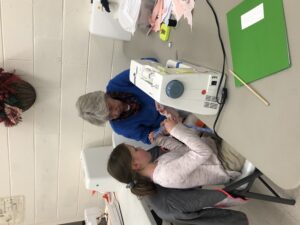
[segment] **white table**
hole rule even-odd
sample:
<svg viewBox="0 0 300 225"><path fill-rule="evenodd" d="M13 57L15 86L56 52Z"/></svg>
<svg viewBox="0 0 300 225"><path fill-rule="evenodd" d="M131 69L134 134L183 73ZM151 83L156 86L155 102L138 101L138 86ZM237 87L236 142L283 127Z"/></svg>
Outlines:
<svg viewBox="0 0 300 225"><path fill-rule="evenodd" d="M300 185L300 85L300 32L298 23L300 2L294 0L290 1L283 1L286 20L292 65L291 68L250 84L272 104L268 107L265 106L244 87L235 88L232 76L229 76L228 82L229 97L219 121L217 131L228 143L260 169L263 173L278 185L286 189L292 189ZM131 58L138 58L144 56L151 56L158 57L162 63L167 59L176 57L176 50L179 59L192 63L212 68L220 71L222 67L222 58L221 49L217 34L217 30L213 15L205 1L197 1L193 16L193 27L192 32L184 19L176 29L171 31L170 41L174 44L172 48L168 48L168 44L161 42L155 33L148 37L141 31L137 32L130 43L125 43L125 53ZM232 68L226 18L226 13L240 2L240 0L232 0L228 1L210 1L214 6L219 18L223 38L227 54L228 67ZM215 117L198 116L211 127Z"/></svg>

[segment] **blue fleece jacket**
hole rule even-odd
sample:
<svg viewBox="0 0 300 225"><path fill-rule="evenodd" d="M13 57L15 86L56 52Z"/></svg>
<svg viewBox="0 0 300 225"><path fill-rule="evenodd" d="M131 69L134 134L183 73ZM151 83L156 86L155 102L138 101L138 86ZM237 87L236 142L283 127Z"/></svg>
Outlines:
<svg viewBox="0 0 300 225"><path fill-rule="evenodd" d="M107 86L107 93L112 92L124 92L133 94L136 98L140 104L140 110L133 115L125 119L113 121L110 121L111 126L114 131L118 134L122 135L128 138L143 142L149 144L148 134L159 127L161 122L166 118L161 115L156 111L155 104L154 100L149 96L130 82L129 77L129 69L121 73L112 79L110 81Z"/></svg>

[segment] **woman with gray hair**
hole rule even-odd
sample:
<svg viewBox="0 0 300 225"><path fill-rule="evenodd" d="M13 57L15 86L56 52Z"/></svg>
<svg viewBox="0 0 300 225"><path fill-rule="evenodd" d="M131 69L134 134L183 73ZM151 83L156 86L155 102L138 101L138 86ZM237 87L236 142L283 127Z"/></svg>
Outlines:
<svg viewBox="0 0 300 225"><path fill-rule="evenodd" d="M85 120L86 120L92 124L97 125L102 125L108 120L109 112L108 108L105 103L105 99L106 97L104 92L100 91L96 91L84 95L79 97L79 98L76 104L79 114L79 116Z"/></svg>
<svg viewBox="0 0 300 225"><path fill-rule="evenodd" d="M113 130L118 134L134 140L141 141L147 144L151 144L148 137L149 133L160 127L160 123L165 119L156 109L154 100L145 93L129 81L129 70L126 70L110 80L106 88L106 93L102 91L99 91L88 93L79 97L76 104L80 117L95 125L102 125L107 121L109 121Z"/></svg>

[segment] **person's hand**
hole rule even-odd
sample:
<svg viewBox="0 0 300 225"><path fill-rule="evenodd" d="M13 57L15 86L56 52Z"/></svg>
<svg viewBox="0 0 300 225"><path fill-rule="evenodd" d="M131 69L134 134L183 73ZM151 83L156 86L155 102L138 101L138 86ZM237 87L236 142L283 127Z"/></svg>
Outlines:
<svg viewBox="0 0 300 225"><path fill-rule="evenodd" d="M148 138L151 144L154 144L154 131L153 131L149 133Z"/></svg>
<svg viewBox="0 0 300 225"><path fill-rule="evenodd" d="M167 118L173 119L174 120L178 122L182 122L182 118L180 117L179 112L175 109L170 107L166 107L157 102L155 102L156 109L159 113Z"/></svg>
<svg viewBox="0 0 300 225"><path fill-rule="evenodd" d="M167 114L168 112L167 116L168 114L167 118L170 118L178 123L178 122L182 122L182 119L179 114L177 110L170 108L168 109L167 110Z"/></svg>
<svg viewBox="0 0 300 225"><path fill-rule="evenodd" d="M164 114L166 111L164 107L164 106L159 103L155 101L155 106L157 111L162 115L164 115Z"/></svg>
<svg viewBox="0 0 300 225"><path fill-rule="evenodd" d="M173 128L177 125L178 121L177 121L173 119L169 118L169 119L164 120L164 125L165 129L169 134Z"/></svg>
<svg viewBox="0 0 300 225"><path fill-rule="evenodd" d="M166 136L169 135L168 131L166 130L164 125L166 120L168 119L166 119L164 120L160 123L160 127L162 128L161 136L162 135Z"/></svg>

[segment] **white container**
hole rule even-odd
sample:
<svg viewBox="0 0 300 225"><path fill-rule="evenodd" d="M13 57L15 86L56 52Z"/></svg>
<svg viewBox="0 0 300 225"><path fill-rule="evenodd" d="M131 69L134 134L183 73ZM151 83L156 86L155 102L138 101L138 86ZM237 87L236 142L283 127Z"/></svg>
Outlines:
<svg viewBox="0 0 300 225"><path fill-rule="evenodd" d="M109 13L105 11L102 7L100 3L100 1L93 1L90 25L90 33L96 35L120 40L129 41L131 38L131 33L128 32L123 29L120 24L118 20L118 3L116 2L113 3L111 8L111 12Z"/></svg>
<svg viewBox="0 0 300 225"><path fill-rule="evenodd" d="M119 10L118 14L119 22L122 28L129 32L133 34L135 32L136 28L137 22L139 15L141 4L141 0L122 0L120 4Z"/></svg>
<svg viewBox="0 0 300 225"><path fill-rule="evenodd" d="M108 192L118 191L123 184L122 184L112 177L110 175L107 171L107 162L110 154L112 150L112 146L104 146L100 147L97 147L84 149L81 154L81 161L85 176L85 185L88 190L93 190L97 191L101 193Z"/></svg>

